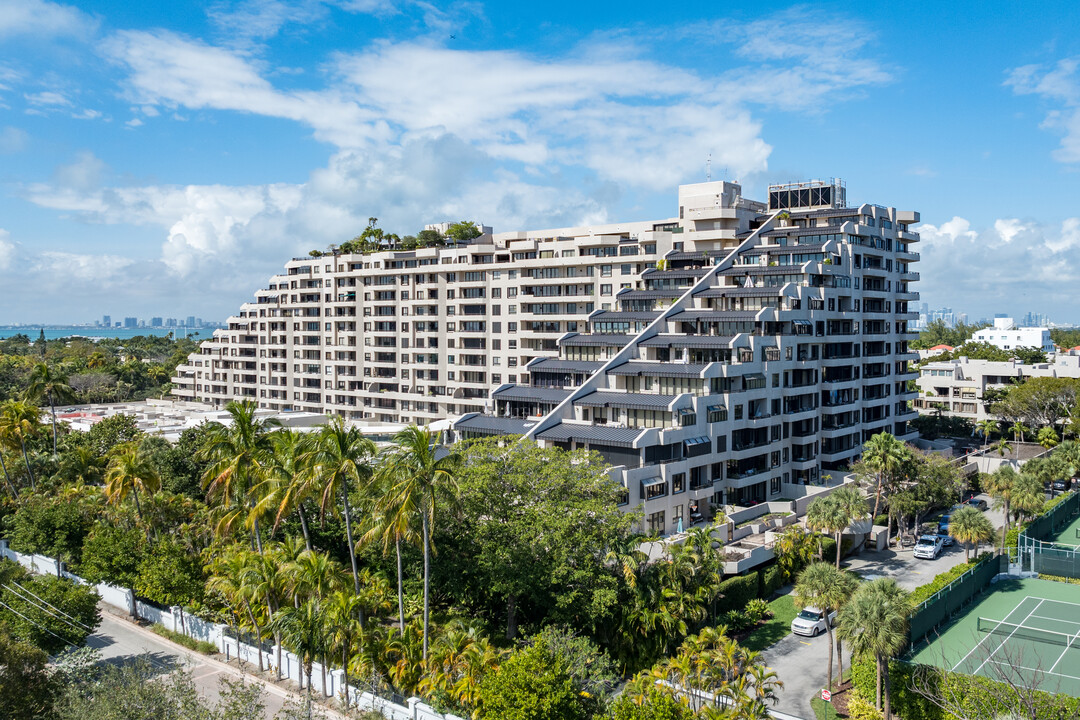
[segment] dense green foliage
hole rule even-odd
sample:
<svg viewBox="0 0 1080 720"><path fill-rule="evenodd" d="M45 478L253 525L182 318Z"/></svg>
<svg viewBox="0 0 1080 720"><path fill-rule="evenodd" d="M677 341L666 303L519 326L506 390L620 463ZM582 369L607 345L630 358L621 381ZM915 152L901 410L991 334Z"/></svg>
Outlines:
<svg viewBox="0 0 1080 720"><path fill-rule="evenodd" d="M910 343L911 348L916 350L927 349L940 345L947 345L951 347L956 347L962 345L969 340L976 331L988 326L984 324L971 324L959 323L950 329L943 320L935 320L927 324L926 328L921 331L918 338Z"/></svg>
<svg viewBox="0 0 1080 720"><path fill-rule="evenodd" d="M0 562L0 629L52 655L70 645L82 645L101 620L96 606L99 598L94 588L53 576L31 576L20 566L5 560Z"/></svg>
<svg viewBox="0 0 1080 720"><path fill-rule="evenodd" d="M480 705L485 716L502 720L584 720L589 717L586 701L562 659L552 653L541 645L534 645L514 653L493 672L485 676L480 688Z"/></svg>
<svg viewBox="0 0 1080 720"><path fill-rule="evenodd" d="M0 714L6 720L37 720L48 717L60 689L60 683L45 670L48 658L46 653L32 644L14 638L5 627L0 627L0 696L3 705Z"/></svg>
<svg viewBox="0 0 1080 720"><path fill-rule="evenodd" d="M187 355L198 350L197 339L150 336L140 336L127 339L103 339L96 341L76 337L47 341L44 362L64 377L74 393L68 404L133 400L162 396L171 388L170 379L177 365L186 361ZM0 400L24 397L35 367L43 361L39 344L20 334L0 341Z"/></svg>

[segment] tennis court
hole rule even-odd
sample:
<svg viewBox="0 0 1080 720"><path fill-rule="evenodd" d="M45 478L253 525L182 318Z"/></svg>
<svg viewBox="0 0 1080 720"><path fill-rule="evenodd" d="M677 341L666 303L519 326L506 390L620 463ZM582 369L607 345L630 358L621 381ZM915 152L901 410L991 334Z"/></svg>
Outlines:
<svg viewBox="0 0 1080 720"><path fill-rule="evenodd" d="M917 649L911 659L915 662L939 667L960 673L982 676L1047 691L1080 697L1080 586L1037 579L1006 579L998 582L953 623L943 628L934 639Z"/></svg>
<svg viewBox="0 0 1080 720"><path fill-rule="evenodd" d="M1059 544L1076 546L1080 544L1080 515L1054 537L1053 541Z"/></svg>

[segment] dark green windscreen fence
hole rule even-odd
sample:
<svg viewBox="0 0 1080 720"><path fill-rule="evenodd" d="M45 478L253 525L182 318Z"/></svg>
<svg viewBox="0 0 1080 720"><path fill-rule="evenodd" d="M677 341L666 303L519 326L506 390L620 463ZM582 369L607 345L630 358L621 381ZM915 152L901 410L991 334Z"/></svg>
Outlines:
<svg viewBox="0 0 1080 720"><path fill-rule="evenodd" d="M930 597L915 608L910 618L909 627L909 649L919 643L985 590L995 576L1008 570L1008 559L1006 555L995 555L987 558Z"/></svg>
<svg viewBox="0 0 1080 720"><path fill-rule="evenodd" d="M1021 571L1071 578L1080 578L1080 553L1075 532L1065 532L1080 516L1080 493L1073 492L1064 500L1047 512L1031 521L1018 538L1018 559Z"/></svg>

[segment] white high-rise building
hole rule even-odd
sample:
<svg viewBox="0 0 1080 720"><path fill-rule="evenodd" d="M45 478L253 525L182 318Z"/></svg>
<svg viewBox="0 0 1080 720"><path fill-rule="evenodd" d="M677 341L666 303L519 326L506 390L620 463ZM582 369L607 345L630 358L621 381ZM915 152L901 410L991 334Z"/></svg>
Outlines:
<svg viewBox="0 0 1080 720"><path fill-rule="evenodd" d="M982 329L974 333L971 341L976 342L988 343L1004 350L1015 350L1019 348L1032 348L1046 352L1053 352L1054 348L1049 329L1044 327L1016 327L1011 317L996 316L992 327Z"/></svg>
<svg viewBox="0 0 1080 720"><path fill-rule="evenodd" d="M745 199L738 184L717 182L680 186L676 216L653 221L482 235L469 245L293 259L176 372L174 396L220 406L232 399L251 399L267 409L323 412L357 420L423 423L451 417L457 435L526 434L542 444L596 450L611 463L613 476L625 487L625 506L641 508L650 528L664 533L708 515L710 503L742 505L782 498L793 485L817 484L859 456L863 441L880 431L911 439L908 381L916 377L907 364L918 356L908 350L918 293L914 292L918 213L873 205L847 206L843 183L816 181L771 187L767 203Z"/></svg>

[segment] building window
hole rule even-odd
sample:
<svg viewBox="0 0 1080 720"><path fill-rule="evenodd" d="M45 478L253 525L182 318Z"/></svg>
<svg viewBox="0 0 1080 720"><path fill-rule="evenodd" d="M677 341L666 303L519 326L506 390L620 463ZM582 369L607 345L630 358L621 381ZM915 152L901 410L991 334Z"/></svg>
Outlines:
<svg viewBox="0 0 1080 720"><path fill-rule="evenodd" d="M686 473L677 473L673 475L672 482L672 494L678 494L686 491Z"/></svg>
<svg viewBox="0 0 1080 720"><path fill-rule="evenodd" d="M778 494L781 490L781 477L775 477L770 480L770 494Z"/></svg>
<svg viewBox="0 0 1080 720"><path fill-rule="evenodd" d="M649 514L647 521L648 523L648 530L650 534L659 535L663 535L665 532L665 511L657 511Z"/></svg>
<svg viewBox="0 0 1080 720"><path fill-rule="evenodd" d="M707 413L707 422L710 423L722 422L727 420L727 408L722 405L709 406Z"/></svg>

